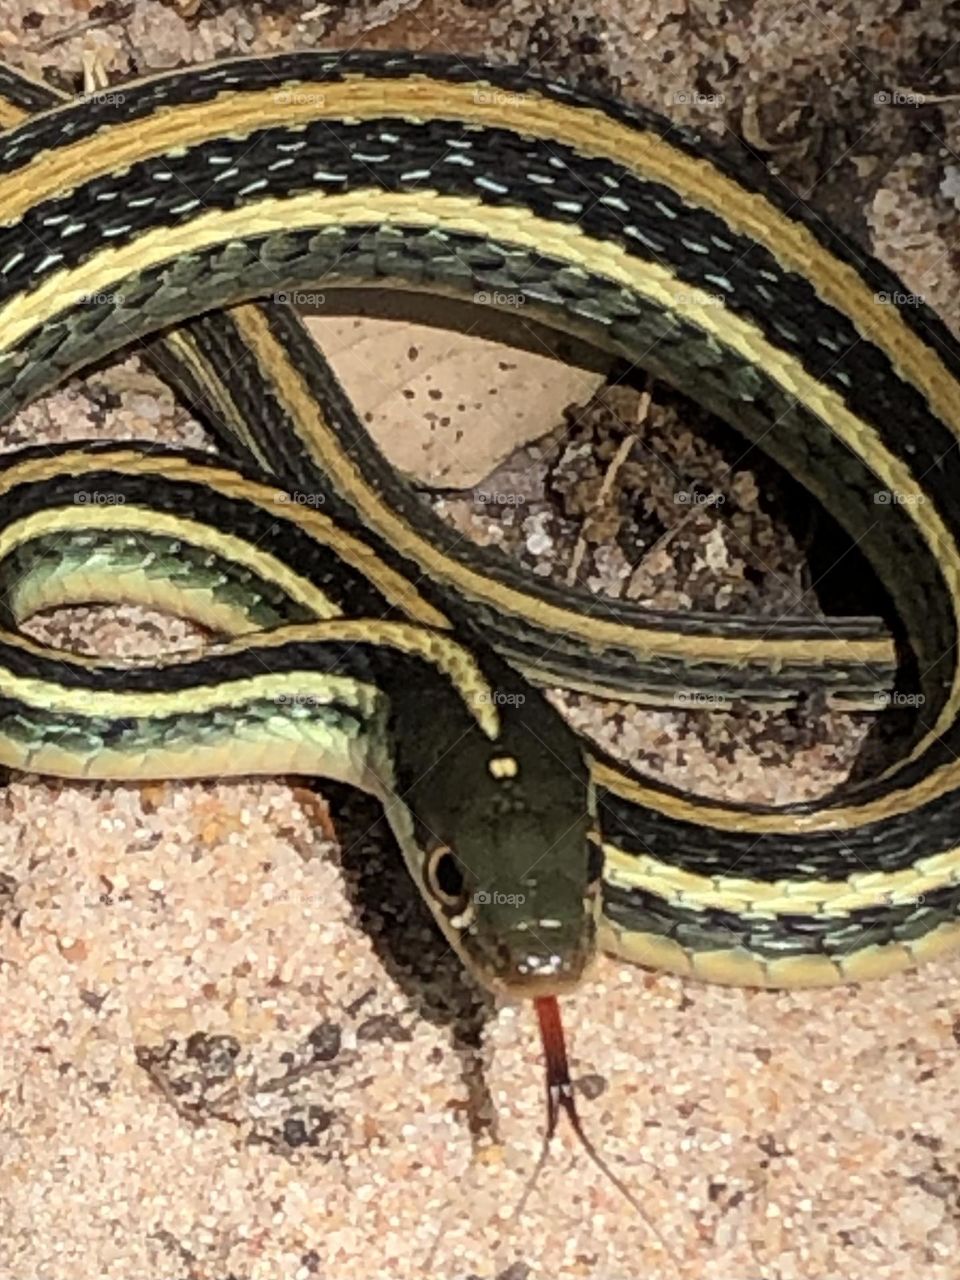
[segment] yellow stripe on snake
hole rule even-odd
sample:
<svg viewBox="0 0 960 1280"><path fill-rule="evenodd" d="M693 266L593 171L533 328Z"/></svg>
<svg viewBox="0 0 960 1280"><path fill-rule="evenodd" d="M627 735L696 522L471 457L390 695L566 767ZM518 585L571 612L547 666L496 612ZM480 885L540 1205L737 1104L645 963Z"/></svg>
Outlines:
<svg viewBox="0 0 960 1280"><path fill-rule="evenodd" d="M658 117L512 70L417 55L349 52L234 61L147 77L104 99L58 106L12 75L0 78L8 131L0 137L0 388L7 417L71 375L139 340L156 339L154 366L209 411L237 468L196 456L96 445L15 455L0 475L3 572L14 583L0 649L0 763L69 777L142 778L283 771L344 778L381 797L415 883L453 947L482 982L500 992L549 996L580 979L596 942L626 958L714 981L773 986L855 981L897 970L956 946L960 849L958 375L957 345L928 309L899 305L900 283L755 173ZM661 615L544 584L477 548L464 548L380 457L297 318L270 297L318 282L454 295L524 293L528 318L674 383L783 465L841 524L877 572L897 617L898 686L920 707L894 766L823 800L776 809L709 802L644 779L580 741L527 678L661 700L675 686L785 702L815 684L854 706L892 670L894 644L874 622ZM21 618L47 604L125 597L155 602L233 636L196 656L140 666L53 653L17 633ZM283 501L291 488L319 495L316 511ZM118 494L110 507L81 506L78 492Z"/></svg>

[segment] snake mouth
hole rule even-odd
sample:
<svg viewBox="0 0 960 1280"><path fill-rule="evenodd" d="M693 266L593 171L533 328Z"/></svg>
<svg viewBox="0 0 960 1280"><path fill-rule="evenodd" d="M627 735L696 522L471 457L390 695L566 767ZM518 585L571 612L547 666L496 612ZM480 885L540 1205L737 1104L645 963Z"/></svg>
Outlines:
<svg viewBox="0 0 960 1280"><path fill-rule="evenodd" d="M545 940L532 935L530 930L517 928L497 942L481 967L484 983L497 994L513 999L540 998L567 994L580 984L596 953L591 934L578 936L573 944L565 947L545 945Z"/></svg>
<svg viewBox="0 0 960 1280"><path fill-rule="evenodd" d="M569 994L581 983L582 974L575 977L525 977L508 978L499 977L488 980L488 984L498 995L513 1000L538 999L548 997L559 997Z"/></svg>

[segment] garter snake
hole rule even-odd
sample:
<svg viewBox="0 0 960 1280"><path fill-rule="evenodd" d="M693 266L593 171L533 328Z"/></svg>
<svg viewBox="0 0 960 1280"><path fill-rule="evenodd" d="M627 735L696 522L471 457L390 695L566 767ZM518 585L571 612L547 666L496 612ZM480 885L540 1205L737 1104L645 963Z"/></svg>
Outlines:
<svg viewBox="0 0 960 1280"><path fill-rule="evenodd" d="M0 380L6 414L132 341L170 331L157 358L173 380L199 395L241 452L282 485L322 493L328 554L351 548L367 586L413 622L339 619L354 597L331 602L329 560L310 579L275 541L270 559L256 541L252 469L229 481L237 508L205 497L216 485L201 460L72 449L14 461L4 472L4 555L16 557L23 601L65 600L79 592L119 599L131 533L157 558L185 557L221 582L245 583L247 604L217 624L242 634L196 658L139 670L47 652L9 630L0 643L0 760L69 776L140 777L323 767L382 792L415 879L460 955L491 985L536 993L578 978L592 943L592 898L602 854L602 942L619 955L711 980L770 986L821 984L887 974L956 945L960 866L960 681L956 647L960 594L956 478L960 361L946 328L925 308L900 304L901 285L760 175L658 117L514 71L419 55L350 52L242 60L148 77L103 100L44 110L0 137ZM770 690L785 670L788 688L826 670L837 688L867 689L892 652L874 625L650 618L540 587L451 544L374 454L335 381L286 308L251 301L323 280L471 295L478 289L523 293L532 320L580 337L679 386L779 461L833 512L876 569L900 621L905 680L921 710L895 767L823 800L779 809L708 802L641 778L590 748L588 779L576 738L486 645L491 636L510 660L556 678L585 667L597 688L631 684L630 666L647 664L640 685ZM126 494L124 504L92 513L71 500L78 484ZM55 549L62 538L98 558L96 572L70 571ZM309 513L280 508L275 489L269 523L304 532ZM275 629L246 634L272 586ZM307 691L297 719L276 715L277 699ZM280 618L292 605L326 621ZM42 564L53 595L32 574Z"/></svg>

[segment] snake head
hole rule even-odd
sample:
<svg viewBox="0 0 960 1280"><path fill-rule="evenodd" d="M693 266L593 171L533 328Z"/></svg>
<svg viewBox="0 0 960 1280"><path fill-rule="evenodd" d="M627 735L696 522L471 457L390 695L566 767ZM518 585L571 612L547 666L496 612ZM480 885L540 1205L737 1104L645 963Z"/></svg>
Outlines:
<svg viewBox="0 0 960 1280"><path fill-rule="evenodd" d="M485 670L495 701L485 705L494 715L473 717L461 698L422 705L396 735L406 745L395 791L411 819L412 840L404 841L407 860L424 897L452 946L477 979L497 994L518 997L556 995L578 983L594 953L600 866L590 836L593 825L589 771L575 734L545 699L498 660L490 657L496 676Z"/></svg>

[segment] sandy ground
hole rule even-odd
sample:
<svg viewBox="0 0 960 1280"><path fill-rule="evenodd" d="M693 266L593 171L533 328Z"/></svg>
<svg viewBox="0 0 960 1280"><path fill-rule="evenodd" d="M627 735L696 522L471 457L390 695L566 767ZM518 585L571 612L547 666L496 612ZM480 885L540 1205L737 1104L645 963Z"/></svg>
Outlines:
<svg viewBox="0 0 960 1280"><path fill-rule="evenodd" d="M674 1280L956 1280L960 1275L960 966L949 960L872 987L794 994L712 989L605 961L565 1008L584 1125L636 1194L654 1231L606 1184L565 1131L520 1217L516 1211L539 1152L544 1109L536 1026L527 1007L493 1007L468 983L410 896L375 811L360 798L282 781L95 788L17 777L0 797L0 1280L403 1280L424 1275L451 1280ZM958 142L954 107L897 114L872 100L900 85L956 83L957 54L939 6L763 4L530 5L526 3L209 6L188 22L173 5L6 2L0 17L0 54L69 88L84 49L96 48L115 75L241 51L365 43L485 51L617 82L629 96L723 134L726 121L774 144L784 180L887 259L957 327L957 280L948 249L955 236ZM648 712L630 723L625 748L680 784L744 798L798 793L835 781L856 744L857 727L835 722L831 736L752 735L731 719L724 753L701 723ZM106 434L200 442L199 431L129 365L95 379L91 396L64 390L5 429L5 444ZM74 610L36 633L109 652L155 652L192 638L188 626L134 611Z"/></svg>

